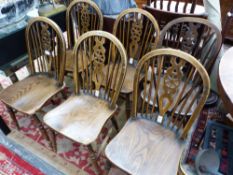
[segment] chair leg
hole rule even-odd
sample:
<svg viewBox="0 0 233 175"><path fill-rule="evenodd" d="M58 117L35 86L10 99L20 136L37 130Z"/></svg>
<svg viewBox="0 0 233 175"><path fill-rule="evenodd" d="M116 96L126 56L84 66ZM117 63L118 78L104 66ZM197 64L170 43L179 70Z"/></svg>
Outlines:
<svg viewBox="0 0 233 175"><path fill-rule="evenodd" d="M20 127L15 115L15 114L11 107L7 107L7 109L9 113L11 118L14 122L18 130L20 130Z"/></svg>
<svg viewBox="0 0 233 175"><path fill-rule="evenodd" d="M126 109L125 108L126 112L127 121L130 117L131 106L130 103L130 94L126 94L126 98L125 96L126 100L125 99L126 103L126 107L125 105Z"/></svg>
<svg viewBox="0 0 233 175"><path fill-rule="evenodd" d="M116 119L115 116L112 116L111 119L111 121L117 132L119 132L119 127Z"/></svg>
<svg viewBox="0 0 233 175"><path fill-rule="evenodd" d="M34 120L38 126L38 127L44 138L48 141L51 148L53 149L53 145L49 138L48 133L47 133L45 128L44 127L42 123L39 119L35 113L33 116Z"/></svg>
<svg viewBox="0 0 233 175"><path fill-rule="evenodd" d="M57 152L57 146L56 139L56 135L55 130L54 132L51 128L50 130L51 136L51 142L53 143L51 143L53 147L53 150L56 154Z"/></svg>
<svg viewBox="0 0 233 175"><path fill-rule="evenodd" d="M91 145L89 145L87 146L90 154L91 160L91 162L94 167L96 171L99 175L102 175L102 171L99 166L97 160L95 153Z"/></svg>
<svg viewBox="0 0 233 175"><path fill-rule="evenodd" d="M61 92L61 94L64 100L68 99L67 98L67 95L65 91L65 90L64 88Z"/></svg>

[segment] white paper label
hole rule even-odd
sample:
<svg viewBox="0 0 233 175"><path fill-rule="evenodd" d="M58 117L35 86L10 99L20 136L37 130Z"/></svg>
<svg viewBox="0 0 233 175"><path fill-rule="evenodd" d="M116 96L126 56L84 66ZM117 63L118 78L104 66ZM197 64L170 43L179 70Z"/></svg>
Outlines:
<svg viewBox="0 0 233 175"><path fill-rule="evenodd" d="M162 123L163 118L160 114L157 119L158 124L159 123Z"/></svg>
<svg viewBox="0 0 233 175"><path fill-rule="evenodd" d="M133 58L130 58L129 63L132 64L133 64Z"/></svg>
<svg viewBox="0 0 233 175"><path fill-rule="evenodd" d="M99 97L99 90L96 90L95 92L95 96L98 97Z"/></svg>

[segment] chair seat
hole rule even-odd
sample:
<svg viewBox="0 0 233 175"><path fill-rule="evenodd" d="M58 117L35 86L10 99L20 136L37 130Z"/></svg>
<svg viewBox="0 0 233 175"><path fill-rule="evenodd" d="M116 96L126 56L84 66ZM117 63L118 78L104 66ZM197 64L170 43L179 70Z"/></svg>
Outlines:
<svg viewBox="0 0 233 175"><path fill-rule="evenodd" d="M30 115L35 114L35 112L41 108L44 104L46 102L53 96L60 91L65 87L65 85L61 86L58 86L58 81L57 81L53 78L48 76L48 74L38 74L29 77L14 84L3 90L0 94L0 98L4 103L20 112Z"/></svg>
<svg viewBox="0 0 233 175"><path fill-rule="evenodd" d="M153 122L146 119L138 119L131 119L127 122L123 128L113 140L108 144L106 148L105 153L109 160L117 166L130 174L139 175L150 175L154 174L169 175L173 175L177 173L179 161L183 150L184 144L176 137L175 133L168 129L166 129L156 123Z"/></svg>
<svg viewBox="0 0 233 175"><path fill-rule="evenodd" d="M70 97L63 103L54 109L47 113L44 117L44 123L59 133L67 137L76 142L83 143L81 144L87 145L95 141L99 134L106 121L113 115L116 109L109 109L109 102L96 97L89 95L81 94L79 95L73 95Z"/></svg>
<svg viewBox="0 0 233 175"><path fill-rule="evenodd" d="M200 15L205 13L205 9L204 6L200 5L198 5L196 4L194 12L194 14L198 14L196 15L200 14ZM170 8L170 12L176 12L175 10L176 8L176 3L178 2L174 1L171 1ZM184 2L179 2L178 8L177 12L178 11L178 13L183 13L183 9L185 4ZM164 0L166 1L162 1L163 5L163 6L162 10L167 11L168 2L170 1ZM188 3L187 8L187 12L185 13L190 13L192 4L190 3ZM157 6L158 8L156 9L160 9L160 1L157 1ZM152 7L154 7L154 2L153 2L149 5Z"/></svg>
<svg viewBox="0 0 233 175"><path fill-rule="evenodd" d="M66 50L66 61L65 70L69 72L73 72L74 70L74 63L73 50ZM82 59L78 59L79 63L78 61L79 67L79 72L83 71L82 70L82 66L83 65L85 66L83 67L86 68L88 61L88 57L87 59L86 54L83 58L84 64L83 63L82 65L82 63ZM79 54L79 58L81 58L82 54L81 56L82 52L77 53Z"/></svg>
<svg viewBox="0 0 233 175"><path fill-rule="evenodd" d="M131 65L127 65L127 69L124 81L120 92L126 94L132 93L133 89L134 77L136 70L136 68L135 67ZM105 76L107 73L107 66L105 66L104 71ZM112 63L110 67L111 69L112 65ZM104 83L106 80L102 83L104 84Z"/></svg>

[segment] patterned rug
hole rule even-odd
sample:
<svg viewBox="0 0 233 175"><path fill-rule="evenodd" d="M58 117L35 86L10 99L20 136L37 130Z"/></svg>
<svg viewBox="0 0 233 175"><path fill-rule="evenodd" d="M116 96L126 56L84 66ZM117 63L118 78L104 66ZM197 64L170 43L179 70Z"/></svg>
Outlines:
<svg viewBox="0 0 233 175"><path fill-rule="evenodd" d="M94 169L90 162L90 158L89 154L88 149L87 147L78 143L76 143L68 139L63 136L58 134L56 137L57 145L57 155L64 159L78 168L83 170L89 174L92 175L98 174L94 171ZM51 149L46 139L44 139L42 135L38 129L32 118L24 115L20 113L17 113L16 116L18 121L21 128L20 133L36 142L43 146L43 150L37 150L40 151L46 151L46 150L51 152ZM11 130L15 131L16 129L15 123L12 121L10 117L4 104L0 102L0 114L3 118L6 123L10 128ZM112 126L111 122L108 122L96 142L92 146L96 149L99 147L101 142L105 136L108 130L108 127ZM102 155L98 160L98 163L103 172L104 172L107 159ZM43 109L43 110L48 111L55 107L52 103L47 103ZM59 97L55 97L54 100L55 104L57 104L61 103L61 98ZM124 111L118 111L119 116L120 115L124 114ZM42 119L42 115L38 113L38 117L39 115Z"/></svg>
<svg viewBox="0 0 233 175"><path fill-rule="evenodd" d="M0 144L0 174L3 175L24 175L22 174L29 175L45 175L41 171L27 162L25 161L19 156L4 146Z"/></svg>

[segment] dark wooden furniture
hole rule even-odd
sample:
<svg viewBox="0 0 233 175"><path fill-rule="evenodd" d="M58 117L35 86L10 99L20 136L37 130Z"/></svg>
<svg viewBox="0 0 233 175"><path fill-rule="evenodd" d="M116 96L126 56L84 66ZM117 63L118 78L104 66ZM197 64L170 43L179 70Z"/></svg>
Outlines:
<svg viewBox="0 0 233 175"><path fill-rule="evenodd" d="M158 47L163 47L167 48L167 47L181 50L186 52L190 54L199 60L206 69L210 76L213 66L216 60L222 45L222 38L221 33L218 28L207 20L206 19L190 17L184 17L180 18L174 20L170 22L165 26L161 32L160 39L160 43L159 41Z"/></svg>
<svg viewBox="0 0 233 175"><path fill-rule="evenodd" d="M15 69L20 68L21 65L14 65L11 63L16 62L16 61L27 53L25 37L25 31L26 27L23 27L23 28L6 36L0 39L0 58L1 56L0 62L0 66L1 70L5 70L4 71L8 69L17 70ZM57 14L49 17L51 19L58 24L62 31L65 31L66 29L65 16L65 11L62 12ZM14 45L13 52L12 50L13 44Z"/></svg>
<svg viewBox="0 0 233 175"><path fill-rule="evenodd" d="M130 174L144 175L161 174L176 174L181 154L184 147L183 139L185 139L193 123L198 116L204 105L210 90L210 82L209 77L204 67L192 56L182 51L171 49L158 49L150 52L143 57L138 64L134 80L132 116L127 122L123 128L111 142L106 146L105 153L108 159L117 166ZM141 73L147 75L142 82L144 89L141 93L140 89L141 85L140 81ZM189 113L193 106L195 106L191 116ZM141 99L141 94L146 97ZM195 105L195 99L199 100ZM188 71L185 67L189 67Z"/></svg>
<svg viewBox="0 0 233 175"><path fill-rule="evenodd" d="M222 32L223 38L224 40L228 40L232 42L233 42L233 6L232 9L225 15L226 17L225 22L223 26L223 30Z"/></svg>
<svg viewBox="0 0 233 175"><path fill-rule="evenodd" d="M36 17L29 21L25 33L27 49L29 57L29 61L30 69L31 76L20 81L12 85L1 91L0 95L0 99L7 107L10 115L12 119L16 124L17 128L20 129L18 122L15 115L15 112L20 112L28 116L32 116L37 123L44 137L49 141L48 136L40 120L36 114L36 112L40 111L44 104L56 94L62 91L65 86L63 82L64 78L65 52L65 41L63 37L62 32L58 25L51 20L45 17Z"/></svg>
<svg viewBox="0 0 233 175"><path fill-rule="evenodd" d="M233 71L232 73L233 67L233 58L232 60L233 52L233 47L230 48L230 49L226 51L221 59L219 64L218 81L218 87L221 99L222 99L223 103L230 114L233 116Z"/></svg>

